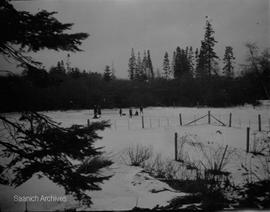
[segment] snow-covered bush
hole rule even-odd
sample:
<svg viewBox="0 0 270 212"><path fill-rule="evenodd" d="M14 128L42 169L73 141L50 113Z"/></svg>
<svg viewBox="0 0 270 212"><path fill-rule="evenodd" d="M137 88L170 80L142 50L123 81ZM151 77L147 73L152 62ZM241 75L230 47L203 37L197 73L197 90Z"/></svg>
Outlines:
<svg viewBox="0 0 270 212"><path fill-rule="evenodd" d="M181 169L181 165L177 162L173 160L168 158L166 159L162 158L162 155L163 154L159 153L157 154L145 163L143 167L145 171L149 173L153 176L158 178L167 179L178 179L179 177L179 170Z"/></svg>
<svg viewBox="0 0 270 212"><path fill-rule="evenodd" d="M144 146L140 144L136 144L138 145L133 145L127 148L125 151L124 157L122 157L125 163L126 163L133 166L139 166L143 167L145 162L152 157L153 153L152 147L150 146Z"/></svg>

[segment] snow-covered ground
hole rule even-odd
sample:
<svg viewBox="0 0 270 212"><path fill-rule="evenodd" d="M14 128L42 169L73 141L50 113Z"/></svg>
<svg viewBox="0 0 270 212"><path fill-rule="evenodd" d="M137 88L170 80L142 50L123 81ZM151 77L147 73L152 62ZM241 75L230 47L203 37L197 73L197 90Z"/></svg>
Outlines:
<svg viewBox="0 0 270 212"><path fill-rule="evenodd" d="M103 110L101 119L110 121L111 127L99 133L103 138L96 143L97 146L103 146L105 151L114 159L115 163L109 170L104 170L105 172L114 174L112 178L104 183L101 191L94 191L89 193L93 201L92 210L114 210L131 209L136 206L152 208L158 205L165 205L169 200L178 195L185 195L182 193L178 193L163 183L142 172L141 168L133 167L125 165L119 156L122 154L123 150L132 145L140 144L152 146L154 153L161 153L163 157L174 159L174 134L178 132L178 139L187 136L203 143L209 146L214 145L224 146L229 145L230 148L235 148L240 155L228 168L229 171L235 171L236 177L241 174L236 172L241 163L247 162L251 158L245 153L246 147L246 128L250 126L250 149L255 145L251 142L261 135L258 132L258 114L260 114L262 123L261 127L263 131L269 131L270 127L270 106L262 106L254 108L251 106L226 108L165 108L157 107L144 109L144 128L142 128L142 116L136 116L131 119L127 116L120 117L117 109L107 110ZM35 177L15 189L4 186L0 186L0 201L1 211L23 211L26 203L14 202L14 195L49 195L64 196L65 194L63 189L52 183L46 178L40 179ZM86 110L78 111L63 111L43 112L66 127L72 124L86 124L88 119L92 122L97 120L92 119L94 111ZM68 202L33 202L27 204L28 210L54 210L80 206L68 196ZM219 120L227 125L229 121L229 114L232 113L232 128L222 126L215 120L211 118L211 125L207 124L208 120L207 116L199 121L189 126L183 126L192 120L205 116L209 112ZM179 114L181 114L183 127L180 125ZM128 114L128 109L123 109L124 113ZM16 113L9 116L16 117ZM193 154L195 160L197 154Z"/></svg>
<svg viewBox="0 0 270 212"><path fill-rule="evenodd" d="M70 196L65 196L64 190L51 182L46 178L38 179L36 176L14 190L6 186L0 186L0 199L1 211L8 211L12 212L17 211L24 211L26 206L24 202L15 201L20 197L29 197L38 196L39 200L35 200L34 197L32 202L28 202L27 205L28 210L37 210L41 211L52 210L60 210L66 208L77 208L77 210L112 210L127 210L135 207L152 208L158 205L162 206L167 204L169 200L177 196L185 195L184 193L180 193L175 191L166 184L153 178L139 168L116 163L108 169L104 170L105 174L113 175L109 180L104 182L101 186L102 190L89 192L89 194L92 198L94 204L89 208L80 205ZM68 198L63 201L43 201L41 196L49 196L51 195L55 196Z"/></svg>

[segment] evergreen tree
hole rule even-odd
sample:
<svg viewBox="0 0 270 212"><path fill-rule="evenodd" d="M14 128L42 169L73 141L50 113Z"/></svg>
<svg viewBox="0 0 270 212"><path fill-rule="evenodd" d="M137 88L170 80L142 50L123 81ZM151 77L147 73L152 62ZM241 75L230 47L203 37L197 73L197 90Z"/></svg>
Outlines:
<svg viewBox="0 0 270 212"><path fill-rule="evenodd" d="M112 80L112 71L111 71L109 66L107 64L104 71L103 78L106 82L107 80L107 82Z"/></svg>
<svg viewBox="0 0 270 212"><path fill-rule="evenodd" d="M235 58L233 54L233 48L231 46L227 46L225 49L225 52L223 60L224 64L223 71L224 75L228 77L233 77L234 73L233 75L234 66L233 66Z"/></svg>
<svg viewBox="0 0 270 212"><path fill-rule="evenodd" d="M32 176L36 174L40 177L46 176L55 183L64 187L67 194L73 194L79 200L88 205L92 204L90 196L84 192L87 190L100 190L99 183L111 177L107 176L100 176L97 171L113 163L102 158L102 153L101 149L94 146L95 141L100 138L95 131L102 130L110 125L106 122L94 123L88 126L78 125L74 125L70 127L63 127L46 116L35 112L26 112L21 114L21 118L16 122L0 115L0 121L4 123L5 128L11 137L1 137L0 141L1 149L1 157L8 157L8 163L4 166L0 165L0 182L9 183L14 186L18 186L29 180Z"/></svg>
<svg viewBox="0 0 270 212"><path fill-rule="evenodd" d="M171 75L171 71L169 59L168 52L165 52L163 63L163 74L164 78L168 80L169 79Z"/></svg>
<svg viewBox="0 0 270 212"><path fill-rule="evenodd" d="M13 58L23 66L31 65L39 69L41 63L35 61L30 57L24 55L25 51L31 51L35 52L47 48L47 49L71 51L82 51L79 47L82 41L89 36L87 33L76 33L70 34L65 32L66 30L70 30L73 24L69 23L63 24L53 17L57 12L50 12L43 10L35 14L24 11L18 11L10 4L8 0L0 0L0 22L2 30L0 37L0 53L4 56Z"/></svg>
<svg viewBox="0 0 270 212"><path fill-rule="evenodd" d="M56 67L51 67L51 69L49 71L50 74L54 74L65 75L66 73L66 69L64 65L63 60L59 61L58 60Z"/></svg>
<svg viewBox="0 0 270 212"><path fill-rule="evenodd" d="M140 52L138 52L137 56L137 60L135 74L135 79L138 80L144 80L145 75L144 74L143 69L142 62L140 54Z"/></svg>
<svg viewBox="0 0 270 212"><path fill-rule="evenodd" d="M136 58L134 53L134 49L132 48L131 52L131 56L129 60L129 65L128 63L129 68L128 71L130 80L134 80L135 79L136 69Z"/></svg>
<svg viewBox="0 0 270 212"><path fill-rule="evenodd" d="M140 77L144 80L148 79L149 75L148 64L148 60L147 55L145 50L144 53L144 54L142 62L142 72L141 70L142 77Z"/></svg>
<svg viewBox="0 0 270 212"><path fill-rule="evenodd" d="M214 50L215 43L217 43L217 42L214 38L214 31L211 24L209 20L207 18L206 23L204 39L201 43L201 47L199 57L199 75L202 77L207 77L209 78L214 70L213 67L215 63L215 60L220 58L216 55L216 54Z"/></svg>
<svg viewBox="0 0 270 212"><path fill-rule="evenodd" d="M195 77L194 64L194 54L192 46L189 47L188 58L189 63L190 69L189 67L191 74L192 72L192 76Z"/></svg>
<svg viewBox="0 0 270 212"><path fill-rule="evenodd" d="M188 57L187 52L186 50L182 49L179 47L177 47L176 50L174 65L174 78L189 77L187 78L192 77L192 74L190 65Z"/></svg>
<svg viewBox="0 0 270 212"><path fill-rule="evenodd" d="M32 111L21 113L21 117L15 121L8 118L3 114L0 114L0 118L1 124L4 128L0 130L6 135L0 137L0 158L6 163L1 163L0 168L0 182L14 186L19 186L35 175L41 177L45 176L65 189L66 193L74 195L77 199L88 205L91 205L91 197L85 192L91 190L100 190L99 184L110 177L108 176L100 176L99 170L112 164L111 162L101 157L103 152L94 146L94 142L100 138L95 131L102 130L109 126L107 122L92 123L88 126L76 125L66 128L55 122L48 117ZM38 70L41 64L24 55L25 50L36 52L45 48L57 50L75 51L80 51L79 44L88 37L88 33L75 33L71 34L64 32L71 29L72 24L63 24L52 16L56 13L43 10L35 14L24 11L18 11L10 4L8 0L0 0L0 21L2 29L0 36L0 54L13 58L24 67ZM58 68L62 66L60 63Z"/></svg>
<svg viewBox="0 0 270 212"><path fill-rule="evenodd" d="M182 49L181 56L182 70L184 71L182 71L186 77L192 77L192 72L190 63L189 58L189 51L187 46L186 49L187 50Z"/></svg>
<svg viewBox="0 0 270 212"><path fill-rule="evenodd" d="M208 75L206 74L208 74L207 70L207 66L206 59L207 61L206 55L206 51L205 42L203 41L201 41L201 46L198 57L198 61L196 70L197 76L198 78L202 78L206 79Z"/></svg>
<svg viewBox="0 0 270 212"><path fill-rule="evenodd" d="M150 54L150 50L147 50L147 66L149 74L148 80L149 79L153 79L154 78L154 74L152 62Z"/></svg>
<svg viewBox="0 0 270 212"><path fill-rule="evenodd" d="M174 79L175 77L175 70L176 66L175 68L176 53L177 52L173 51L173 55L171 63L171 71L173 74Z"/></svg>
<svg viewBox="0 0 270 212"><path fill-rule="evenodd" d="M67 75L71 77L72 78L77 79L81 77L82 75L82 73L78 67L74 67L70 69L71 70L67 72Z"/></svg>
<svg viewBox="0 0 270 212"><path fill-rule="evenodd" d="M54 68L54 66L50 68L49 73L50 78L52 82L52 83L57 85L65 80L66 76L66 70L64 64L65 63L61 60L62 61L58 61L56 66Z"/></svg>
<svg viewBox="0 0 270 212"><path fill-rule="evenodd" d="M199 74L198 75L199 65L199 52L198 48L196 48L195 55L195 65L193 66L195 66L194 70L195 68L194 72L195 70L195 76L193 77L197 78Z"/></svg>
<svg viewBox="0 0 270 212"><path fill-rule="evenodd" d="M179 46L176 49L174 56L174 78L180 78L181 76L181 50Z"/></svg>

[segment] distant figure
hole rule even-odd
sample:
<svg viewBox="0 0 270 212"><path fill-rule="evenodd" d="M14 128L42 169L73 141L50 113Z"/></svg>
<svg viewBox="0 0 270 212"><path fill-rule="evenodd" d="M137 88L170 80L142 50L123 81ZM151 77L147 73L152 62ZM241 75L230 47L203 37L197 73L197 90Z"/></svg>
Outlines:
<svg viewBox="0 0 270 212"><path fill-rule="evenodd" d="M92 118L97 119L98 117L98 112L97 107L98 106L94 105L94 117Z"/></svg>
<svg viewBox="0 0 270 212"><path fill-rule="evenodd" d="M119 113L121 117L122 115L122 109L120 107Z"/></svg>
<svg viewBox="0 0 270 212"><path fill-rule="evenodd" d="M136 111L134 115L134 116L138 116L139 114L137 110Z"/></svg>
<svg viewBox="0 0 270 212"><path fill-rule="evenodd" d="M143 108L144 107L140 106L140 114L143 114Z"/></svg>
<svg viewBox="0 0 270 212"><path fill-rule="evenodd" d="M98 115L101 116L101 108L102 107L98 106L97 111Z"/></svg>
<svg viewBox="0 0 270 212"><path fill-rule="evenodd" d="M132 109L130 107L129 112L129 117L132 118L133 112L132 114Z"/></svg>

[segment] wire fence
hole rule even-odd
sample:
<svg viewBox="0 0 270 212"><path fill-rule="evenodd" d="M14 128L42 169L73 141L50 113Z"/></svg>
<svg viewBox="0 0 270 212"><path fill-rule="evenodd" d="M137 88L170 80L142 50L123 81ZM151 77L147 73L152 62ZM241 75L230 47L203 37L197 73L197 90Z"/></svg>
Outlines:
<svg viewBox="0 0 270 212"><path fill-rule="evenodd" d="M209 119L209 114L194 114L186 116L184 114L180 114L172 116L156 115L142 115L134 116L130 117L126 115L124 116L119 116L116 114L103 114L102 119L110 121L111 125L111 129L118 130L126 130L151 129L168 128L172 128L190 126L209 125L229 127L237 129L245 129L248 127L253 131L270 131L270 117L265 117L259 114L255 117L241 117L232 113L226 114L215 114L210 112L210 122ZM90 121L96 121L95 119Z"/></svg>

